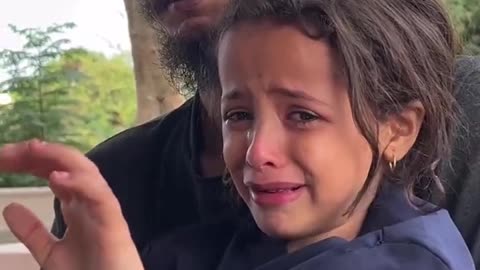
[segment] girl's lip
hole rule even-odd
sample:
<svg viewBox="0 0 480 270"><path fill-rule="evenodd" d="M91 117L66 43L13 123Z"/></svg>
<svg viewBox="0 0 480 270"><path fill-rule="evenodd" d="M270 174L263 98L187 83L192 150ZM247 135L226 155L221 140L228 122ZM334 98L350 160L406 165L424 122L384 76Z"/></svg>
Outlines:
<svg viewBox="0 0 480 270"><path fill-rule="evenodd" d="M292 182L274 182L261 181L257 182L246 183L247 187L248 187L255 191L267 191L278 190L287 189L285 190L291 189L295 189L305 185L304 183Z"/></svg>
<svg viewBox="0 0 480 270"><path fill-rule="evenodd" d="M252 199L257 205L265 207L277 207L284 206L295 201L300 198L302 194L306 191L306 186L304 185L293 183L270 183L272 184L264 185L260 186L250 187L250 194Z"/></svg>

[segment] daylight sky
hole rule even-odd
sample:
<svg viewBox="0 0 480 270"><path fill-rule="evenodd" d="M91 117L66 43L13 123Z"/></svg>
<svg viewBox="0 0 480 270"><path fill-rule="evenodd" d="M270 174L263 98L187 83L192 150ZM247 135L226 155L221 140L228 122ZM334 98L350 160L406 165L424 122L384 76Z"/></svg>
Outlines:
<svg viewBox="0 0 480 270"><path fill-rule="evenodd" d="M22 27L45 27L55 23L74 22L78 27L69 33L67 37L72 40L72 44L81 46L108 54L114 53L119 50L114 48L119 46L123 49L130 49L126 16L124 9L123 0L0 0L0 50L7 48L14 49L20 48L21 41L9 32L8 24L13 24Z"/></svg>
<svg viewBox="0 0 480 270"><path fill-rule="evenodd" d="M110 55L117 53L120 50L130 50L130 45L127 21L124 7L123 0L0 0L0 50L7 49L20 49L23 41L13 35L8 27L8 24L13 24L21 28L34 27L39 27L43 28L56 23L74 22L77 26L65 36L71 40L73 46L80 46ZM0 94L0 105L9 103L11 100L7 94ZM4 72L0 71L0 81L6 77Z"/></svg>

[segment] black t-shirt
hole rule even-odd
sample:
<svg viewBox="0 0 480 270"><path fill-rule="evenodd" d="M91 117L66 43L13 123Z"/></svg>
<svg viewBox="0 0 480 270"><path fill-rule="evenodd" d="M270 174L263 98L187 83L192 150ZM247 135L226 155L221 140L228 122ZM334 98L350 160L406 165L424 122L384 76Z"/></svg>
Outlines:
<svg viewBox="0 0 480 270"><path fill-rule="evenodd" d="M147 241L160 236L180 227L191 224L208 223L225 216L235 216L239 207L230 197L230 190L226 188L221 176L206 178L201 177L197 169L197 154L201 149L202 135L200 127L200 108L198 96L194 96L179 108L164 116L145 124L127 130L101 143L86 155L97 165L121 204L124 215L128 223L133 239L140 251ZM54 204L56 217L52 229L55 235L60 236L64 234L66 227L62 218L58 201Z"/></svg>
<svg viewBox="0 0 480 270"><path fill-rule="evenodd" d="M442 172L441 179L445 181L445 189L447 193L447 202L446 207L449 211L453 219L467 243L473 255L477 269L480 269L480 57L467 56L459 58L457 62L456 87L457 91L456 98L462 110L462 125L456 137L456 142L453 148L453 157L450 164L445 167Z"/></svg>

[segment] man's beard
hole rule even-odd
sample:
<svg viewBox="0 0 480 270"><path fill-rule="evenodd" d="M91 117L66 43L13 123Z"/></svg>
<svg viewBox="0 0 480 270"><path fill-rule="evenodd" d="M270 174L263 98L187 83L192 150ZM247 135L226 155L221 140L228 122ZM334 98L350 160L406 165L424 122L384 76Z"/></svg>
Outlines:
<svg viewBox="0 0 480 270"><path fill-rule="evenodd" d="M167 74L173 84L181 91L190 96L197 91L216 91L211 88L217 88L218 84L216 62L213 52L210 40L209 35L203 34L195 37L185 38L169 35L166 33L159 33L160 45L160 64Z"/></svg>

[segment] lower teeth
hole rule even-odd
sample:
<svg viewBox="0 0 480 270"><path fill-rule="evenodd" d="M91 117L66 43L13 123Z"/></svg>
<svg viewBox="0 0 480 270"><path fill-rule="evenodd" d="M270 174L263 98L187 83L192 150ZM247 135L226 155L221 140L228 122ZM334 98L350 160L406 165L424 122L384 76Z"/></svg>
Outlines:
<svg viewBox="0 0 480 270"><path fill-rule="evenodd" d="M271 190L267 190L263 192L270 193L277 193L288 192L297 190L299 188L293 188L291 189L285 189Z"/></svg>

